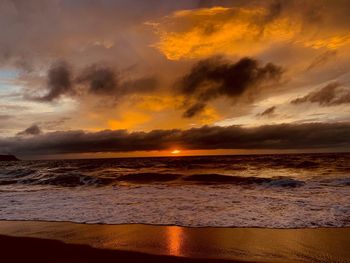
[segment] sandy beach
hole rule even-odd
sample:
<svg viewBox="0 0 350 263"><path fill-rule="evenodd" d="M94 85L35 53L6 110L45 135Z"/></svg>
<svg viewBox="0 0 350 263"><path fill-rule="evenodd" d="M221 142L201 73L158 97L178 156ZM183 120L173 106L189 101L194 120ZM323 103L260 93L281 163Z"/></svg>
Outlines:
<svg viewBox="0 0 350 263"><path fill-rule="evenodd" d="M94 225L59 222L15 221L1 221L0 226L0 244L2 248L2 257L8 262L33 262L115 262L133 261L152 262L216 262L220 261L241 262L350 262L350 228L287 229L239 228L189 228L173 226L129 225Z"/></svg>

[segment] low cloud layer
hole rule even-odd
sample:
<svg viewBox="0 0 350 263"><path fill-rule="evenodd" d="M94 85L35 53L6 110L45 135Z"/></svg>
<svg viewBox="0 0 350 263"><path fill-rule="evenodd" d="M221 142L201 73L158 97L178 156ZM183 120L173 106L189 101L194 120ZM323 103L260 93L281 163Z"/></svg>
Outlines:
<svg viewBox="0 0 350 263"><path fill-rule="evenodd" d="M180 92L191 100L195 100L194 104L189 106L184 115L186 117L192 117L204 109L207 102L216 98L220 97L237 98L245 93L248 89L257 88L276 82L281 78L283 72L282 68L271 63L267 63L266 65L261 65L257 60L250 58L244 58L235 63L232 63L221 58L216 57L200 61L195 65L194 65L189 74L183 77L180 83Z"/></svg>
<svg viewBox="0 0 350 263"><path fill-rule="evenodd" d="M350 149L350 123L306 123L304 124L290 124L270 125L251 128L246 128L238 126L221 127L215 126L211 127L207 126L185 130L156 130L148 132L134 132L130 133L124 130L117 130L113 131L109 130L93 133L89 133L82 131L65 131L42 134L32 137L15 137L4 139L0 139L0 148L5 153L11 153L26 156L57 154L82 153L115 152L144 151L159 150L168 150L175 146L187 150L236 149L310 149L331 148Z"/></svg>
<svg viewBox="0 0 350 263"><path fill-rule="evenodd" d="M350 103L350 89L343 88L338 82L332 82L321 89L310 93L305 96L291 101L292 104L300 104L308 102L311 103L317 103L321 106L333 106L343 104Z"/></svg>

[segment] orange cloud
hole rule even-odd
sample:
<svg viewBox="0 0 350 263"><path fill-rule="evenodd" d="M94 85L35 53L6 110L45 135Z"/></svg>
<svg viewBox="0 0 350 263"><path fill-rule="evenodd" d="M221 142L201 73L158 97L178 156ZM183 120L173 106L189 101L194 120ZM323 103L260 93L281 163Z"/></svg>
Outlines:
<svg viewBox="0 0 350 263"><path fill-rule="evenodd" d="M308 47L314 48L315 49L326 48L332 50L336 50L339 48L350 44L350 34L345 34L347 35L339 35L326 38L324 38L312 40L305 42L305 46Z"/></svg>
<svg viewBox="0 0 350 263"><path fill-rule="evenodd" d="M260 52L272 43L292 40L301 30L301 22L286 18L277 18L272 21L268 21L269 11L264 8L232 8L215 7L202 9L179 11L165 18L159 23L152 23L160 37L160 41L154 46L170 60L178 60L184 58L200 58L222 53L231 55L249 53L250 55Z"/></svg>
<svg viewBox="0 0 350 263"><path fill-rule="evenodd" d="M289 45L293 44L307 48L317 49L322 48L333 50L350 44L350 34L347 32L339 32L331 28L320 34L314 26L310 26L301 15L294 13L287 13L271 16L271 10L265 7L248 7L234 8L214 7L210 8L178 11L164 18L158 23L147 23L155 28L155 32L159 35L159 41L152 46L156 48L170 60L202 58L220 54L237 56L255 56L274 46L274 45L284 43Z"/></svg>
<svg viewBox="0 0 350 263"><path fill-rule="evenodd" d="M182 118L182 114L184 102L184 98L181 96L162 95L157 96L151 95L146 95L141 97L135 96L113 108L109 108L104 110L100 109L98 113L89 111L89 109L85 109L88 111L84 116L89 118L83 126L84 130L95 131L109 129L115 130L122 129L132 130L134 131L139 130L148 131L154 129L165 129L180 128L180 129L210 124L220 120L221 116L219 112L214 108L209 106L199 115L192 119Z"/></svg>

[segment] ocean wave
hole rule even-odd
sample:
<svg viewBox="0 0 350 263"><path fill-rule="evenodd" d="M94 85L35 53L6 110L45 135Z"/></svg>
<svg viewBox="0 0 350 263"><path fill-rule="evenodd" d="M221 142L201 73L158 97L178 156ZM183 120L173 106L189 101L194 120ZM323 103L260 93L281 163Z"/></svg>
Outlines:
<svg viewBox="0 0 350 263"><path fill-rule="evenodd" d="M66 187L87 186L104 186L108 185L113 184L114 181L108 178L99 178L77 174L68 174L66 175L61 175L50 178L46 178L39 181L38 184L45 185L53 185Z"/></svg>
<svg viewBox="0 0 350 263"><path fill-rule="evenodd" d="M192 157L111 159L93 160L27 161L0 164L0 180L1 218L9 220L25 219L56 220L93 223L106 223L111 224L128 223L171 224L190 226L274 227L280 228L301 227L339 227L350 226L349 216L350 154L310 155L300 154L294 155Z"/></svg>
<svg viewBox="0 0 350 263"><path fill-rule="evenodd" d="M36 175L32 177L25 176L25 178L8 177L0 179L0 185L22 184L33 185L51 185L65 187L94 186L98 187L101 186L116 185L125 183L140 184L164 183L169 184L175 183L180 184L196 184L200 185L211 184L251 185L260 185L270 187L298 187L304 185L304 182L299 180L283 177L276 177L268 178L248 176L239 176L219 174L193 174L187 175L183 174L161 173L134 173L122 175L115 175L112 177L104 177L84 175L79 173L69 173L68 172L61 174L46 174L40 176Z"/></svg>
<svg viewBox="0 0 350 263"><path fill-rule="evenodd" d="M129 174L118 177L117 181L137 182L143 182L147 183L156 182L167 182L176 180L182 176L179 174L170 174L150 173L137 173L135 174Z"/></svg>
<svg viewBox="0 0 350 263"><path fill-rule="evenodd" d="M252 184L277 187L295 187L304 186L305 182L298 180L290 178L280 177L267 178L257 177L250 177L236 176L216 174L196 174L184 178L185 181L191 181L205 183L224 183L228 184L247 185L252 185Z"/></svg>
<svg viewBox="0 0 350 263"><path fill-rule="evenodd" d="M304 186L307 183L305 182L300 180L296 180L291 178L284 178L280 177L278 178L271 178L274 179L267 183L268 186L275 187L291 187L291 188Z"/></svg>
<svg viewBox="0 0 350 263"><path fill-rule="evenodd" d="M268 182L271 180L267 178L252 177L248 177L236 176L217 174L193 174L195 175L191 175L184 178L185 181L199 182L206 183L228 183L243 184L247 184L256 183L256 184Z"/></svg>
<svg viewBox="0 0 350 263"><path fill-rule="evenodd" d="M322 180L322 183L327 185L339 187L344 186L350 186L350 178L336 178L332 179Z"/></svg>
<svg viewBox="0 0 350 263"><path fill-rule="evenodd" d="M208 156L186 157L144 158L133 158L86 160L31 161L21 161L14 163L5 162L0 164L0 185L49 185L66 187L101 186L136 184L165 184L169 185L188 184L204 185L208 184L221 184L253 187L255 185L264 187L275 188L299 187L310 184L316 187L320 185L334 187L344 187L349 186L348 178L350 167L350 154L291 154L289 155L262 155L240 156Z"/></svg>
<svg viewBox="0 0 350 263"><path fill-rule="evenodd" d="M350 195L347 188L335 188L325 189L301 187L293 188L263 189L252 187L220 187L208 185L201 186L181 185L177 187L147 185L133 187L116 186L104 188L99 187L59 188L52 189L46 186L37 186L33 187L36 191L25 191L26 187L20 192L0 191L1 205L0 218L6 220L38 220L112 224L136 224L177 225L195 227L258 227L281 228L350 227L349 212Z"/></svg>

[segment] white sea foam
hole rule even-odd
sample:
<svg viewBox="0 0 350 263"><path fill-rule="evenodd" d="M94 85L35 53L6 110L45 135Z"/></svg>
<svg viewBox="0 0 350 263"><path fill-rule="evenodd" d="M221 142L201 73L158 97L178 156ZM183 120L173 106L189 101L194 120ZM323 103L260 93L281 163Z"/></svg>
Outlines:
<svg viewBox="0 0 350 263"><path fill-rule="evenodd" d="M0 192L0 219L13 220L40 220L114 224L135 223L174 225L197 227L207 226L226 227L230 226L239 227L299 228L304 227L343 227L350 226L350 197L348 188L329 188L327 192L316 189L303 188L293 189L274 189L258 188L250 189L234 186L193 186L189 185L168 187L164 185L153 186L147 185L145 186L131 187L121 186L97 188L62 188L33 191L9 192Z"/></svg>

